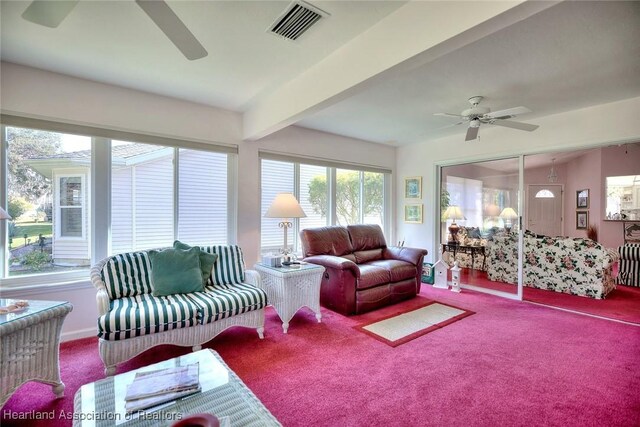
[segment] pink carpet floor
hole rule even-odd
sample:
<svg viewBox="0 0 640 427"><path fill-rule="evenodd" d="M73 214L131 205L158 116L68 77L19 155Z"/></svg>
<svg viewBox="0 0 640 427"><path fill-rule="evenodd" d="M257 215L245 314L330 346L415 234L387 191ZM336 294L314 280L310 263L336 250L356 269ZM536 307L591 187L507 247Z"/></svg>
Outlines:
<svg viewBox="0 0 640 427"><path fill-rule="evenodd" d="M218 352L284 426L530 426L639 426L640 419L640 327L566 312L469 291L458 294L424 285L420 297L376 312L348 318L324 309L322 323L318 324L310 311L303 309L292 321L287 336L282 333L279 320L271 308L267 309L266 338L261 342L253 331L237 328L226 331L207 345ZM2 426L23 425L71 425L71 421L43 422L7 420L8 416L31 411L72 411L74 394L81 384L102 378L102 368L97 352L97 341L92 338L62 344L62 376L67 385L66 397L54 401L48 386L30 383L20 388L2 409ZM353 326L403 310L409 310L424 304L426 298L474 311L474 315L394 348L356 330ZM148 352L119 367L120 372L183 354L188 349L164 346Z"/></svg>
<svg viewBox="0 0 640 427"><path fill-rule="evenodd" d="M524 300L546 305L593 315L640 324L640 288L622 285L617 285L616 289L609 293L605 299L595 299L528 287L523 288ZM461 282L485 288L511 293L517 293L516 285L492 281L487 278L486 272L464 268L461 272Z"/></svg>

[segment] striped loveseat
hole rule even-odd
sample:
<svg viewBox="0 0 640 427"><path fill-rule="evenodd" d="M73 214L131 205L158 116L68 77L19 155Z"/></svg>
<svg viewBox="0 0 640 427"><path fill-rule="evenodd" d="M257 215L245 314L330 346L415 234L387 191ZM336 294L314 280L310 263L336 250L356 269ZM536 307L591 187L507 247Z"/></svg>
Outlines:
<svg viewBox="0 0 640 427"><path fill-rule="evenodd" d="M256 328L259 338L263 339L264 323L264 308L267 303L266 293L258 287L260 277L257 272L245 269L242 251L237 245L200 247L200 249L218 256L204 291L156 297L152 295L151 278L151 263L147 251L132 252L111 256L94 265L91 270L91 281L97 289L99 353L105 367L105 375L114 375L117 364L127 360L154 346L168 344L192 347L194 352L222 331L233 326Z"/></svg>

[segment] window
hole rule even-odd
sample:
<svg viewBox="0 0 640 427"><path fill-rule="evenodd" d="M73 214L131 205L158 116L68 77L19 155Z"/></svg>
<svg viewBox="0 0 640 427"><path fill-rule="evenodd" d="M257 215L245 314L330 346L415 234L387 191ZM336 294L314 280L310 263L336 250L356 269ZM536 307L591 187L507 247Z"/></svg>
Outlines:
<svg viewBox="0 0 640 427"><path fill-rule="evenodd" d="M235 241L235 211L230 208L235 202L229 175L235 170L235 147L217 146L195 142L57 123L3 115L0 184L0 206L6 207L13 219L0 224L0 275L2 285L37 284L36 276L42 276L46 284L87 278L87 269L99 259L110 254L171 245L176 238L194 245L228 244ZM128 141L112 138L110 134L131 137ZM70 133L57 133L45 129L68 129Z"/></svg>
<svg viewBox="0 0 640 427"><path fill-rule="evenodd" d="M59 189L59 194L56 213L59 219L56 223L59 230L58 238L84 238L84 226L85 210L83 176L58 176L57 181L57 185Z"/></svg>
<svg viewBox="0 0 640 427"><path fill-rule="evenodd" d="M284 243L283 229L278 226L280 219L264 218L264 214L277 194L283 192L292 192L307 216L293 221L294 226L289 230L288 241L294 253L301 253L299 231L306 228L325 226L333 224L342 225L366 223L379 225L385 230L386 189L385 184L387 173L333 167L320 164L306 164L303 159L286 161L261 158L261 188L262 202L261 253L266 254L278 253Z"/></svg>

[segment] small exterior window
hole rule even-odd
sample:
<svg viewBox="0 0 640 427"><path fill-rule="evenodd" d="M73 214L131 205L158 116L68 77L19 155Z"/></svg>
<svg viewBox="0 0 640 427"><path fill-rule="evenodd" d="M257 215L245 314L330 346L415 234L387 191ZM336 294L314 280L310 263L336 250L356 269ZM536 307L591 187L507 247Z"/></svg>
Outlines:
<svg viewBox="0 0 640 427"><path fill-rule="evenodd" d="M60 231L60 237L83 238L83 214L84 208L83 185L83 178L80 176L74 176L72 177L59 177L59 201L60 217L59 221Z"/></svg>

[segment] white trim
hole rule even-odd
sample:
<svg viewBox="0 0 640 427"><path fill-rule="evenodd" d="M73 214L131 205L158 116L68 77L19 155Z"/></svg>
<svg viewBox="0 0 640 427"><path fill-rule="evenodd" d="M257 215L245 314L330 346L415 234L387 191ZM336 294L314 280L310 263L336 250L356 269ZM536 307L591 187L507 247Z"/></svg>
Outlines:
<svg viewBox="0 0 640 427"><path fill-rule="evenodd" d="M61 335L61 342L66 342L86 338L93 337L97 336L96 328L94 327L92 328L87 328L73 331L63 332Z"/></svg>
<svg viewBox="0 0 640 427"><path fill-rule="evenodd" d="M89 269L81 271L67 272L58 274L58 281L51 279L57 273L23 276L18 276L13 278L0 280L0 287L3 298L21 298L36 297L45 294L50 295L53 290L58 291L62 291L88 289L93 288L89 278ZM40 283L34 283L34 279L42 279L46 282ZM15 280L17 279L27 279L25 280Z"/></svg>
<svg viewBox="0 0 640 427"><path fill-rule="evenodd" d="M87 190L86 183L86 173L56 172L54 175L54 183L53 187L54 195L54 204L56 208L54 215L54 238L57 240L84 241L87 234L86 225L88 210L86 205L87 199L86 194ZM80 206L64 206L65 209L81 209L81 236L62 236L62 229L61 220L63 207L60 201L61 184L60 181L63 178L80 178L80 196Z"/></svg>
<svg viewBox="0 0 640 427"><path fill-rule="evenodd" d="M392 170L382 167L371 165L348 162L343 162L329 159L310 156L297 155L292 155L288 153L284 153L273 151L263 150L259 150L258 155L259 159L264 159L292 163L300 163L310 165L321 166L335 168L371 172L387 174L391 174Z"/></svg>

